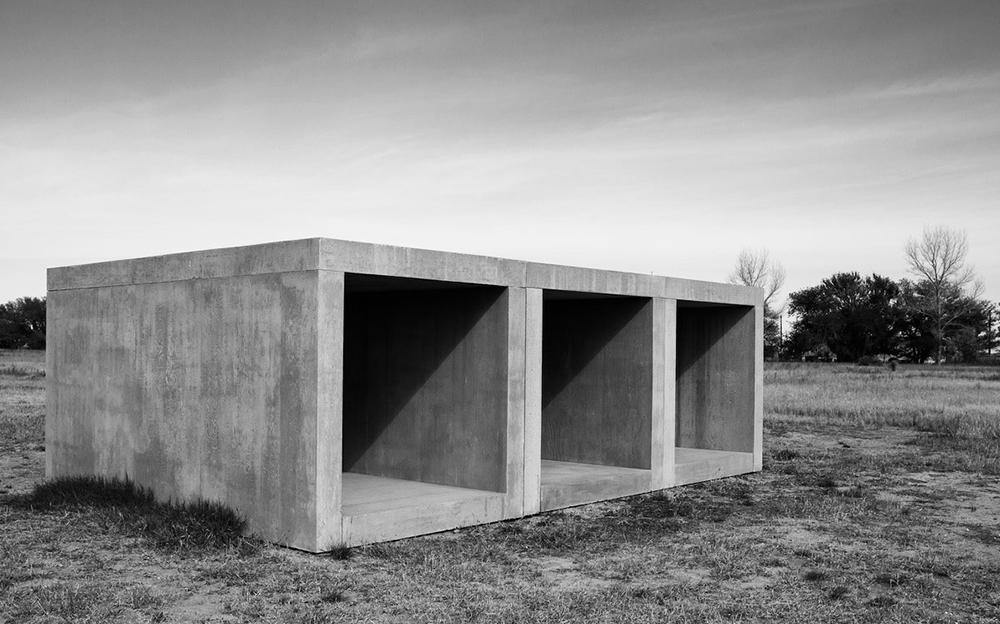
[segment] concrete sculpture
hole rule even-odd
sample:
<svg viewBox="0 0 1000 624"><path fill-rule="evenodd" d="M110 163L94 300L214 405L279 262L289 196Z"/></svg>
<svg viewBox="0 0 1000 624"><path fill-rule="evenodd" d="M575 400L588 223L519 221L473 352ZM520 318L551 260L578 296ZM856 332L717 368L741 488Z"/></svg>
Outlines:
<svg viewBox="0 0 1000 624"><path fill-rule="evenodd" d="M500 520L761 469L762 292L739 286L325 239L302 240L50 269L48 276L48 404L46 457L48 477L85 474L130 477L165 499L203 498L226 503L247 518L251 530L271 541L310 551L381 541Z"/></svg>

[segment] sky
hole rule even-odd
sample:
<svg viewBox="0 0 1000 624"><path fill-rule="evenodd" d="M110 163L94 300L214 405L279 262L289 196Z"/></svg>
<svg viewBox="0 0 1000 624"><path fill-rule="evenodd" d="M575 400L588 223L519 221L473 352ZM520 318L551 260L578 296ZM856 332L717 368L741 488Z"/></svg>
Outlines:
<svg viewBox="0 0 1000 624"><path fill-rule="evenodd" d="M0 301L45 294L45 267L318 236L710 280L725 281L741 248L764 248L787 269L786 295L840 271L907 277L903 245L927 226L943 225L967 231L972 263L992 301L1000 296L1000 1L891 0L504 2L278 2L250 0L97 1L0 0Z"/></svg>

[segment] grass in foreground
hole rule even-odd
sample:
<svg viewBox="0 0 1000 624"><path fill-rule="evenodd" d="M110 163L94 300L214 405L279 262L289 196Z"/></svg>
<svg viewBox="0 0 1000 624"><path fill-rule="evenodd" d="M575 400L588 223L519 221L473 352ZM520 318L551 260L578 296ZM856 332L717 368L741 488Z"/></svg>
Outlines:
<svg viewBox="0 0 1000 624"><path fill-rule="evenodd" d="M30 494L10 497L5 503L13 509L50 514L73 514L88 515L101 526L126 536L141 537L154 548L192 555L204 549L215 549L233 547L256 548L256 541L244 537L245 521L229 508L216 503L201 501L180 503L156 501L151 490L138 486L130 480L83 476L61 478L38 484Z"/></svg>
<svg viewBox="0 0 1000 624"><path fill-rule="evenodd" d="M0 580L0 621L349 622L989 622L1000 621L1000 500L996 496L997 461L989 451L990 419L1000 418L1000 382L991 378L998 370L901 370L896 373L843 365L770 367L766 383L765 472L445 534L345 550L324 558L270 546L243 548L236 542L191 553L159 547L132 523L107 518L125 512L120 504L52 492L24 505L32 490L27 485L0 501ZM41 414L42 394L28 390L13 432L21 442L1 456L41 477L40 429L33 420ZM10 409L5 395L0 395L0 410ZM961 427L942 427L956 417Z"/></svg>

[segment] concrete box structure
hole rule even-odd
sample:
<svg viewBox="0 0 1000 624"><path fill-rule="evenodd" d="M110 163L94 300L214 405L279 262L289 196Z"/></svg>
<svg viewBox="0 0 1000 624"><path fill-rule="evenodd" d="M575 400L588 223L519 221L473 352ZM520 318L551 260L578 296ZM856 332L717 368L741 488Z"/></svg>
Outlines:
<svg viewBox="0 0 1000 624"><path fill-rule="evenodd" d="M49 269L48 282L46 467L48 477L88 474L129 477L166 499L202 498L226 503L247 518L251 530L272 541L311 551L413 536L759 470L762 444L762 292L738 286L324 239L303 240Z"/></svg>

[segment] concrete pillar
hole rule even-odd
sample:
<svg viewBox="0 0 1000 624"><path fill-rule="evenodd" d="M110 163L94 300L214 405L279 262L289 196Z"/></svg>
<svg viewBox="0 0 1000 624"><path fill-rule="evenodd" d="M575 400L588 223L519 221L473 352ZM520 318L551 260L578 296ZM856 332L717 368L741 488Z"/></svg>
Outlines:
<svg viewBox="0 0 1000 624"><path fill-rule="evenodd" d="M543 290L538 288L526 288L525 307L525 376L524 469L524 514L531 514L540 512L541 470L542 352L542 334Z"/></svg>
<svg viewBox="0 0 1000 624"><path fill-rule="evenodd" d="M651 450L651 489L661 489L673 486L675 482L676 378L676 300L671 299L655 298L653 302L653 394Z"/></svg>
<svg viewBox="0 0 1000 624"><path fill-rule="evenodd" d="M523 515L526 487L525 473L527 468L525 452L526 442L526 397L527 389L526 352L527 348L526 339L526 297L525 288L507 288L507 326L508 330L507 359L508 398L506 415L507 423L507 458L505 512L505 517L514 518Z"/></svg>
<svg viewBox="0 0 1000 624"><path fill-rule="evenodd" d="M324 550L342 542L341 506L342 494L342 425L343 417L342 388L343 380L344 272L322 270L318 272L317 322L317 407L318 413L316 427L316 550Z"/></svg>
<svg viewBox="0 0 1000 624"><path fill-rule="evenodd" d="M754 311L754 378L753 423L753 471L762 471L763 431L763 378L764 360L763 356L764 348L764 325L763 306L755 306Z"/></svg>

